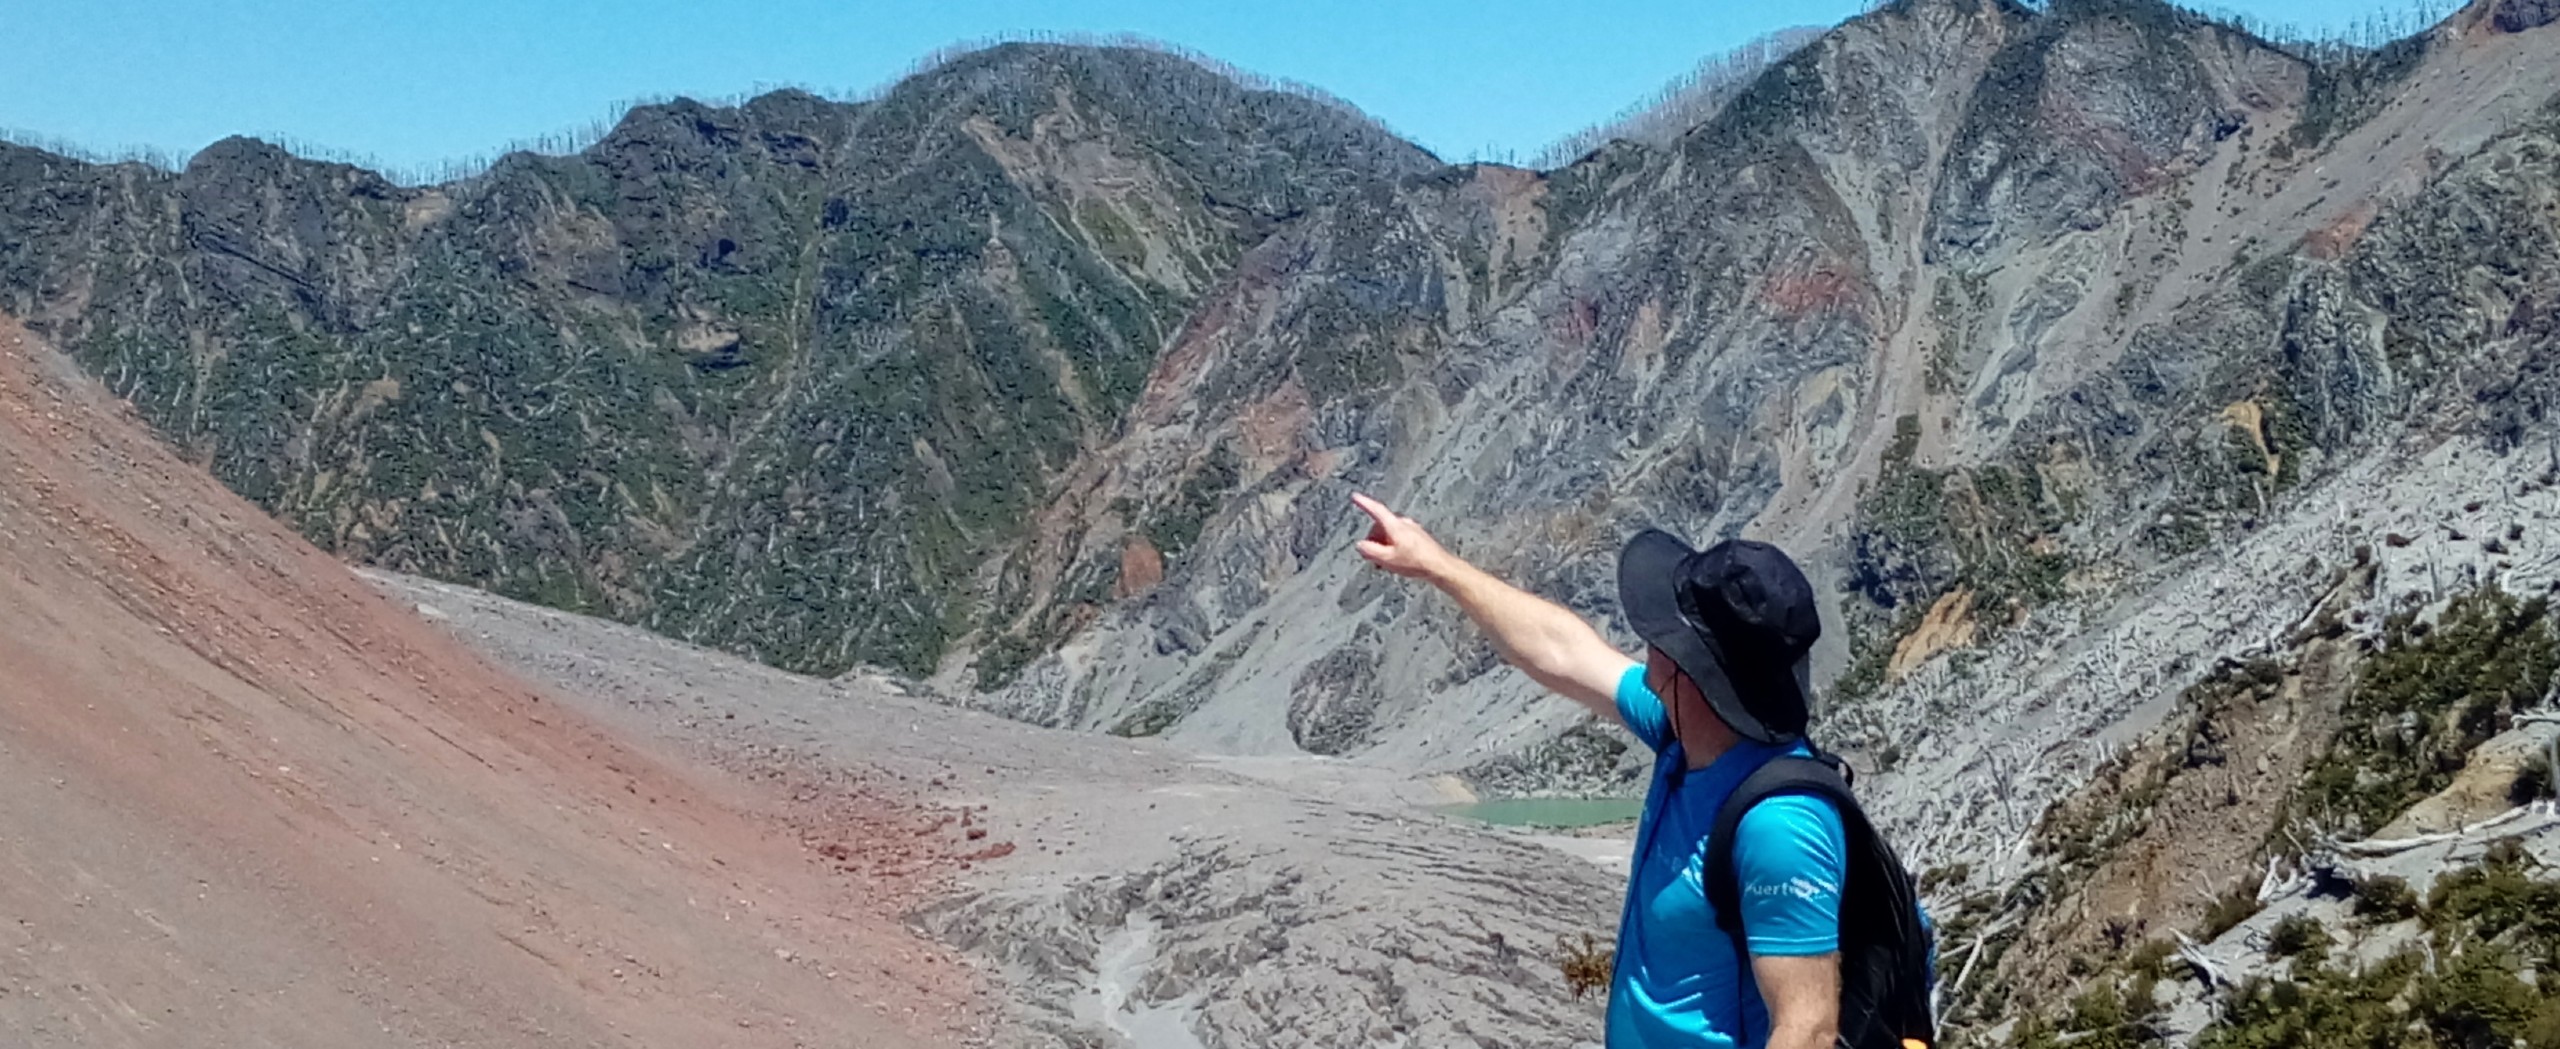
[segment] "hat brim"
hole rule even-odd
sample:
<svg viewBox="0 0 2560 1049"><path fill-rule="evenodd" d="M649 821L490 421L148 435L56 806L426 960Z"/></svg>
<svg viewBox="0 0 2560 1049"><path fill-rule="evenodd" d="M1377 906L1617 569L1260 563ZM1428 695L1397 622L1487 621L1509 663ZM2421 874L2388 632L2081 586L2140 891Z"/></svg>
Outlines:
<svg viewBox="0 0 2560 1049"><path fill-rule="evenodd" d="M1648 530L1635 536L1621 551L1618 568L1620 603L1637 635L1663 652L1692 680L1717 716L1743 737L1763 743L1790 741L1802 733L1774 731L1747 707L1725 671L1724 662L1709 629L1692 619L1677 597L1686 563L1696 552L1677 538L1658 530ZM1796 709L1803 710L1805 668L1800 665L1789 681L1799 687Z"/></svg>

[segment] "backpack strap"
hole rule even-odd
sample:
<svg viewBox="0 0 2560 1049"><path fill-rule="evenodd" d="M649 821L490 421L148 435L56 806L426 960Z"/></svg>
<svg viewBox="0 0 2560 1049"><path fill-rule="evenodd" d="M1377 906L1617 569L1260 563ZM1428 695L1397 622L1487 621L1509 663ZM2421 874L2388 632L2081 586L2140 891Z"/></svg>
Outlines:
<svg viewBox="0 0 2560 1049"><path fill-rule="evenodd" d="M1750 962L1733 846L1743 819L1752 807L1774 796L1793 794L1825 798L1836 807L1845 835L1841 892L1842 1009L1839 1045L1863 1048L1936 1045L1937 1037L1932 997L1933 934L1924 922L1913 878L1868 818L1851 791L1852 773L1838 757L1818 752L1812 756L1781 755L1752 772L1718 808L1702 870L1705 892L1744 966Z"/></svg>
<svg viewBox="0 0 2560 1049"><path fill-rule="evenodd" d="M1749 952L1741 915L1740 885L1734 858L1734 846L1740 823L1752 807L1772 797L1790 794L1810 795L1828 800L1838 809L1845 827L1862 814L1849 785L1851 775L1838 757L1818 751L1811 757L1789 754L1774 757L1752 773L1719 805L1708 841L1708 851L1703 868L1706 895L1716 913L1718 926L1733 939L1738 955L1747 964Z"/></svg>

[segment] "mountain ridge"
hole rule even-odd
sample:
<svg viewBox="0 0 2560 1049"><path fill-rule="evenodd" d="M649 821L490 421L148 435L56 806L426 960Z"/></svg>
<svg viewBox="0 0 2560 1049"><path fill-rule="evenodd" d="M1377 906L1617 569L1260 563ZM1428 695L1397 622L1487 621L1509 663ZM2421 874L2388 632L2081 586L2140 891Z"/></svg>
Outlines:
<svg viewBox="0 0 2560 1049"><path fill-rule="evenodd" d="M843 662L852 648L920 670L944 642L937 592L957 585L969 555L1092 425L1106 425L1183 302L1260 229L1341 183L1292 159L1302 152L1365 171L1419 167L1423 155L1309 100L1246 89L1163 55L1024 47L973 56L858 108L782 93L725 112L689 103L639 108L580 159L513 154L464 188L405 190L342 166L293 167L281 153L243 141L220 143L175 177L121 168L47 201L55 161L13 150L18 217L57 215L108 229L20 228L9 282L17 303L59 333L228 481L342 552L738 644L750 618L766 659ZM847 395L899 403L875 424L902 432L915 462L867 462L865 488L911 486L909 503L873 508L835 503L870 535L868 562L902 568L914 595L846 625L841 605L815 617L730 607L727 573L648 565L711 532L752 575L771 568L736 542L796 536L809 557L839 544L763 511L724 514L725 488L748 487L755 503L791 502L794 487L728 469L735 455L789 458L771 428L812 410L804 384L857 381ZM224 415L262 419L244 434L203 417L199 374L235 357L172 345L175 330L272 346L255 384L313 397L324 384L353 415L343 434L254 388L227 391ZM1175 154L1090 152L1097 167L1025 186L1046 135L1111 137L1141 118L1165 125L1144 138L1179 144ZM542 463L576 463L582 446L636 446L644 456L512 479L499 449L521 439ZM501 459L478 476L367 446L365 434L398 429L446 456ZM1177 91L1234 118L1235 134L1128 103L1130 92ZM435 514L539 551L522 559L411 518L415 503L464 500ZM324 345L371 337L372 375L273 375L283 365L339 370ZM957 387L954 408L996 397L1027 412L943 411L938 433L906 407ZM462 429L408 410L422 389L496 425ZM571 426L542 422L546 388L602 398ZM140 257L202 267L210 293L187 301L183 274L130 271ZM494 373L455 346L418 348L440 336L495 346L521 362ZM103 279L117 308L164 314L102 318L82 309ZM400 473L349 505L344 483L368 470ZM243 211L244 188L265 183L291 203ZM843 447L843 423L801 418L820 446ZM602 388L579 389L579 361L615 363ZM177 216L119 204L142 195L176 200ZM958 364L913 343L979 348ZM830 488L797 462L801 490ZM903 151L849 147L872 140L908 143Z"/></svg>

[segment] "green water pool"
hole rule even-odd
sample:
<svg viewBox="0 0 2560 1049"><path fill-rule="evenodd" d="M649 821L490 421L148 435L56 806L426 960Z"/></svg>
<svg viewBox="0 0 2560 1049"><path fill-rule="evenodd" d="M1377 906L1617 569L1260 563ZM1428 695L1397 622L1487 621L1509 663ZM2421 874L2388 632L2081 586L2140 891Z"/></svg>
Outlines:
<svg viewBox="0 0 2560 1049"><path fill-rule="evenodd" d="M1581 827L1635 820L1640 814L1643 802L1641 798L1510 798L1441 807L1440 811L1463 817L1500 825L1554 827Z"/></svg>

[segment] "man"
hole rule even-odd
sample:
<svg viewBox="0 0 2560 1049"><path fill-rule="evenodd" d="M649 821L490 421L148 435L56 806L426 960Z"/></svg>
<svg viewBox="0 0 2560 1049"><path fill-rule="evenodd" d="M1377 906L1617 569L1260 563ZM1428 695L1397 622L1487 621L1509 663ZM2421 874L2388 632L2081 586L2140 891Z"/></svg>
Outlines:
<svg viewBox="0 0 2560 1049"><path fill-rule="evenodd" d="M1622 653L1573 612L1488 575L1442 548L1422 527L1363 494L1353 496L1374 526L1357 551L1383 570L1430 583L1451 596L1510 662L1549 689L1622 723L1656 752L1655 769L1638 831L1608 1007L1607 1044L1612 1048L1683 1046L1789 1049L1832 1049L1840 1022L1839 911L1847 845L1842 815L1829 800L1805 795L1775 796L1751 808L1738 825L1732 848L1747 959L1719 924L1702 872L1718 807L1745 778L1774 756L1810 753L1803 742L1810 692L1807 653L1820 631L1810 585L1786 555L1768 544L1732 540L1698 552L1659 530L1638 534L1620 553L1620 603L1648 647L1642 662Z"/></svg>

